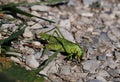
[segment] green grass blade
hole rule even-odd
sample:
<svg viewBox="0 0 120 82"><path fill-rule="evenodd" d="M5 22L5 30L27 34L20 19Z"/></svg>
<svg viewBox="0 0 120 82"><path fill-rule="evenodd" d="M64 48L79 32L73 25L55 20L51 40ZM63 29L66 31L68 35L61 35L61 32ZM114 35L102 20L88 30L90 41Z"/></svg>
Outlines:
<svg viewBox="0 0 120 82"><path fill-rule="evenodd" d="M0 44L2 45L2 44L10 43L16 39L18 39L19 36L23 34L26 26L24 26L24 23L19 26L19 28L14 32L9 37L3 40L0 40ZM19 30L18 30L19 29Z"/></svg>
<svg viewBox="0 0 120 82"><path fill-rule="evenodd" d="M21 36L24 32L26 26L24 25L27 23L23 23L18 27L20 28L16 29L16 31L11 34L8 38L1 40L0 41L1 49L1 53L2 55L6 54L7 50L8 52L11 46L11 42L17 40L18 40L19 36Z"/></svg>
<svg viewBox="0 0 120 82"><path fill-rule="evenodd" d="M0 67L1 73L6 75L6 76L11 78L15 80L12 82L19 82L17 81L22 82L44 82L44 78L42 77L37 76L37 75L34 71L30 70L26 70L23 66L22 68L21 66L16 64L10 60L5 58L0 57L0 64L1 62ZM1 78L0 80L2 81Z"/></svg>
<svg viewBox="0 0 120 82"><path fill-rule="evenodd" d="M44 69L51 61L55 58L60 51L62 49L58 49L53 55L49 57L49 58L45 63L44 65L40 66L39 67L36 71L35 69L36 73L37 73Z"/></svg>

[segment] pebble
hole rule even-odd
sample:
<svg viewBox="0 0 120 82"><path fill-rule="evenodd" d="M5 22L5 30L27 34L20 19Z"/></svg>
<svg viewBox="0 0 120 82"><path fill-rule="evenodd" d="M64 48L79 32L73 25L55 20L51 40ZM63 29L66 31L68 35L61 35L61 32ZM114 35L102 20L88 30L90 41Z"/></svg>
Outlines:
<svg viewBox="0 0 120 82"><path fill-rule="evenodd" d="M96 59L95 52L93 48L88 48L87 53L87 58L92 59Z"/></svg>
<svg viewBox="0 0 120 82"><path fill-rule="evenodd" d="M23 35L25 38L33 38L33 34L30 30L29 28L31 27L26 28L28 27L26 27L24 32Z"/></svg>
<svg viewBox="0 0 120 82"><path fill-rule="evenodd" d="M105 77L109 77L110 76L108 72L104 70L100 70L98 73L99 76Z"/></svg>
<svg viewBox="0 0 120 82"><path fill-rule="evenodd" d="M120 19L119 18L117 22L118 22L119 25L120 23Z"/></svg>
<svg viewBox="0 0 120 82"><path fill-rule="evenodd" d="M31 54L31 55L26 56L26 64L32 68L37 68L39 66L39 62L36 60L35 56Z"/></svg>
<svg viewBox="0 0 120 82"><path fill-rule="evenodd" d="M81 79L80 79L76 82L85 82Z"/></svg>
<svg viewBox="0 0 120 82"><path fill-rule="evenodd" d="M70 75L70 73L71 75L69 66L61 66L60 70L60 74L66 75Z"/></svg>
<svg viewBox="0 0 120 82"><path fill-rule="evenodd" d="M34 54L36 59L40 59L41 55L42 55L42 51L44 51L42 50L40 51L39 51Z"/></svg>
<svg viewBox="0 0 120 82"><path fill-rule="evenodd" d="M115 77L120 75L118 73L117 70L111 69L107 71L109 72L107 73L109 73L111 77Z"/></svg>
<svg viewBox="0 0 120 82"><path fill-rule="evenodd" d="M113 15L114 14L118 16L120 16L120 11L119 10L117 11L113 11Z"/></svg>
<svg viewBox="0 0 120 82"><path fill-rule="evenodd" d="M86 82L104 82L102 81L97 79L93 79L88 81Z"/></svg>
<svg viewBox="0 0 120 82"><path fill-rule="evenodd" d="M58 71L58 66L59 68L58 64L56 64L55 60L53 63L52 61L49 65L50 67L48 73L57 73Z"/></svg>
<svg viewBox="0 0 120 82"><path fill-rule="evenodd" d="M23 64L22 63L19 59L14 57L10 57L11 60L19 64Z"/></svg>
<svg viewBox="0 0 120 82"><path fill-rule="evenodd" d="M66 5L71 6L75 6L76 0L69 0L68 4Z"/></svg>
<svg viewBox="0 0 120 82"><path fill-rule="evenodd" d="M98 42L103 42L104 40L104 42L108 41L106 42L110 41L110 39L107 34L107 32L101 32L100 37L99 35L99 40L103 40Z"/></svg>
<svg viewBox="0 0 120 82"><path fill-rule="evenodd" d="M111 40L115 42L117 42L118 41L116 37L117 36L113 36L115 35L110 31L108 31L107 34L110 39Z"/></svg>
<svg viewBox="0 0 120 82"><path fill-rule="evenodd" d="M85 7L89 7L89 5L90 5L94 2L99 1L101 0L83 0L83 3Z"/></svg>
<svg viewBox="0 0 120 82"><path fill-rule="evenodd" d="M22 57L22 54L15 52L6 52L6 54L12 55L20 57Z"/></svg>
<svg viewBox="0 0 120 82"><path fill-rule="evenodd" d="M69 19L67 20L68 19L65 20L61 20L59 26L65 28L69 30L70 28L71 30L71 24Z"/></svg>
<svg viewBox="0 0 120 82"><path fill-rule="evenodd" d="M103 82L107 82L107 80L101 76L98 76L95 78Z"/></svg>
<svg viewBox="0 0 120 82"><path fill-rule="evenodd" d="M94 60L88 60L82 63L83 67L83 69L87 70L91 73L93 73L97 72L98 67L99 69L100 61Z"/></svg>
<svg viewBox="0 0 120 82"><path fill-rule="evenodd" d="M41 25L37 23L33 25L29 28L31 29L35 30L33 29L38 29L42 28L42 25Z"/></svg>
<svg viewBox="0 0 120 82"><path fill-rule="evenodd" d="M119 76L118 78L113 78L112 81L115 82L119 82L120 80Z"/></svg>
<svg viewBox="0 0 120 82"><path fill-rule="evenodd" d="M75 40L73 36L70 32L63 28L60 28L60 30L65 39L66 39L74 43L75 43Z"/></svg>
<svg viewBox="0 0 120 82"><path fill-rule="evenodd" d="M107 58L105 54L97 56L97 59L100 61L105 61Z"/></svg>
<svg viewBox="0 0 120 82"><path fill-rule="evenodd" d="M48 64L43 70L38 73L43 74L47 75L49 73L57 73L58 71L58 66L54 60Z"/></svg>
<svg viewBox="0 0 120 82"><path fill-rule="evenodd" d="M30 8L34 11L42 11L43 12L51 10L50 9L50 7L43 5L35 5Z"/></svg>
<svg viewBox="0 0 120 82"><path fill-rule="evenodd" d="M118 25L118 27L116 26L111 26L110 28L113 35L114 33L114 36L118 39L120 39L120 29Z"/></svg>
<svg viewBox="0 0 120 82"><path fill-rule="evenodd" d="M100 18L102 18L105 22L109 20L109 21L113 19L113 17L108 14L104 13L102 13L100 14ZM111 22L110 21L110 23L111 23Z"/></svg>
<svg viewBox="0 0 120 82"><path fill-rule="evenodd" d="M119 64L115 61L112 59L110 59L106 62L108 62L108 66L111 68L115 69Z"/></svg>
<svg viewBox="0 0 120 82"><path fill-rule="evenodd" d="M36 16L40 17L40 14L36 11L32 11L31 14Z"/></svg>
<svg viewBox="0 0 120 82"><path fill-rule="evenodd" d="M106 9L108 9L112 8L112 3L110 3L107 1L102 0L101 2L101 6Z"/></svg>
<svg viewBox="0 0 120 82"><path fill-rule="evenodd" d="M85 26L83 25L85 24L92 24L92 20L88 19L90 18L84 17L82 17L77 21L78 25L82 26L81 25ZM81 28L81 27L80 26L80 28Z"/></svg>
<svg viewBox="0 0 120 82"><path fill-rule="evenodd" d="M84 10L77 10L77 13L81 15L82 16L89 17L93 17L94 15L95 14Z"/></svg>

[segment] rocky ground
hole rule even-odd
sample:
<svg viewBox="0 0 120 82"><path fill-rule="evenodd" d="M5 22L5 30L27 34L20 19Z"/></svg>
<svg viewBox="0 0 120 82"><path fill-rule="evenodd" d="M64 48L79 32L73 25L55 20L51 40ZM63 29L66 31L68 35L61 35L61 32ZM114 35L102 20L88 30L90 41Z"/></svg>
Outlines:
<svg viewBox="0 0 120 82"><path fill-rule="evenodd" d="M53 81L54 82L120 82L120 1L118 0L69 0L69 2L62 5L56 6L37 5L33 5L28 8L29 7L19 7L35 15L47 18L56 22L55 25L58 25L62 33L65 37L65 38L69 40L77 43L82 47L84 51L84 55L81 62L76 62L78 63L68 60L64 60L65 56L60 53L55 60L50 63L44 70L39 73L41 73L45 74L50 77ZM34 34L39 34L39 33L50 29L55 27L54 24L51 24L37 18L32 18L31 20L27 22L29 26L25 29L25 31L23 35L24 39L17 43L14 43L13 46L14 48L20 50L22 53L19 55L24 55L26 59L26 64L34 68L36 68L39 64L37 60L36 62L36 58L38 61L40 58L41 51L37 49L31 48L27 46L23 46L24 43L31 40L32 40L33 43L41 44L40 43L33 40L34 38ZM17 24L22 21L16 20L18 21L6 22L1 25L0 29L6 31L6 32L10 31L14 31L17 27ZM48 52L41 60L47 59L50 56L48 55L53 53L54 52ZM1 0L1 2L5 3L7 1L5 0ZM3 38L2 34L0 34L0 38ZM29 0L32 1L36 1L34 0ZM94 1L98 1L98 3L96 2ZM31 11L27 10L30 9ZM48 28L43 28L46 27Z"/></svg>

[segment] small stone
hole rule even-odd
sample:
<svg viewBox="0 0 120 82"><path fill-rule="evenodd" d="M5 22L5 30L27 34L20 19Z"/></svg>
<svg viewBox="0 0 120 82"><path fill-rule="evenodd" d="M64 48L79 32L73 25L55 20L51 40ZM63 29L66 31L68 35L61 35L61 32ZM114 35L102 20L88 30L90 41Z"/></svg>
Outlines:
<svg viewBox="0 0 120 82"><path fill-rule="evenodd" d="M83 78L87 77L88 73L78 73L79 77Z"/></svg>
<svg viewBox="0 0 120 82"><path fill-rule="evenodd" d="M100 61L105 61L107 59L106 55L102 54L104 55L101 55L97 56L97 59Z"/></svg>
<svg viewBox="0 0 120 82"><path fill-rule="evenodd" d="M48 65L50 66L48 72L49 73L57 73L58 71L58 67L59 67L56 63L55 61L52 62Z"/></svg>
<svg viewBox="0 0 120 82"><path fill-rule="evenodd" d="M76 6L75 2L76 4L76 0L69 0L68 4L66 5L71 6Z"/></svg>
<svg viewBox="0 0 120 82"><path fill-rule="evenodd" d="M96 59L96 56L94 55L95 53L94 49L90 47L89 49L88 47L87 55L88 53L87 58L92 59Z"/></svg>
<svg viewBox="0 0 120 82"><path fill-rule="evenodd" d="M4 29L13 29L14 26L15 28L15 24L2 24L1 28Z"/></svg>
<svg viewBox="0 0 120 82"><path fill-rule="evenodd" d="M22 54L15 52L6 52L6 54L17 56L22 57Z"/></svg>
<svg viewBox="0 0 120 82"><path fill-rule="evenodd" d="M115 69L119 64L115 61L113 59L109 59L108 62L108 66L111 68Z"/></svg>
<svg viewBox="0 0 120 82"><path fill-rule="evenodd" d="M89 32L93 32L94 30L95 29L91 26L86 30Z"/></svg>
<svg viewBox="0 0 120 82"><path fill-rule="evenodd" d="M18 58L14 57L10 57L11 60L19 64L23 64L22 63Z"/></svg>
<svg viewBox="0 0 120 82"><path fill-rule="evenodd" d="M60 73L61 74L65 75L69 75L70 74L70 70L69 66L61 66Z"/></svg>
<svg viewBox="0 0 120 82"><path fill-rule="evenodd" d="M106 53L107 58L108 57L112 57L113 55L113 54L109 52L110 53Z"/></svg>
<svg viewBox="0 0 120 82"><path fill-rule="evenodd" d="M110 76L107 71L103 70L99 71L98 75L104 77L109 77Z"/></svg>
<svg viewBox="0 0 120 82"><path fill-rule="evenodd" d="M106 32L101 32L100 37L99 35L99 40L103 41L107 42L105 41L110 41L110 40Z"/></svg>
<svg viewBox="0 0 120 82"><path fill-rule="evenodd" d="M86 24L92 24L93 22L93 21L86 17L81 17L79 21L78 19L77 23L80 25L84 25L83 26ZM79 25L78 29L84 28L80 26Z"/></svg>
<svg viewBox="0 0 120 82"><path fill-rule="evenodd" d="M36 16L40 17L40 14L38 12L34 11L32 11L31 14Z"/></svg>
<svg viewBox="0 0 120 82"><path fill-rule="evenodd" d="M115 43L115 47L120 48L120 42L116 42L118 43Z"/></svg>
<svg viewBox="0 0 120 82"><path fill-rule="evenodd" d="M76 82L84 82L81 78Z"/></svg>
<svg viewBox="0 0 120 82"><path fill-rule="evenodd" d="M63 27L69 30L70 30L71 26L70 20L61 20L59 25L61 26L59 27Z"/></svg>
<svg viewBox="0 0 120 82"><path fill-rule="evenodd" d="M120 11L118 10L119 11L116 10L112 12L114 13L112 14L118 15L116 16L120 16Z"/></svg>
<svg viewBox="0 0 120 82"><path fill-rule="evenodd" d="M39 51L41 52L37 52L34 54L36 59L40 59L40 58L42 54L42 51L44 50Z"/></svg>
<svg viewBox="0 0 120 82"><path fill-rule="evenodd" d="M87 70L91 73L95 73L97 70L100 64L100 61L92 60L88 60L82 63L83 67L83 69Z"/></svg>
<svg viewBox="0 0 120 82"><path fill-rule="evenodd" d="M120 24L120 20L119 18L117 22Z"/></svg>
<svg viewBox="0 0 120 82"><path fill-rule="evenodd" d="M112 5L114 4L110 3L107 1L102 0L101 2L101 6L105 8L106 10L106 8L109 9L113 7Z"/></svg>
<svg viewBox="0 0 120 82"><path fill-rule="evenodd" d="M39 65L39 63L36 59L34 55L29 55L27 56L26 57L26 64L32 68L37 68Z"/></svg>
<svg viewBox="0 0 120 82"><path fill-rule="evenodd" d="M115 77L120 75L118 73L117 70L113 69L110 69L109 71L108 69L108 73L109 73L111 77Z"/></svg>
<svg viewBox="0 0 120 82"><path fill-rule="evenodd" d="M95 14L84 10L77 10L77 13L81 15L82 16L89 17L93 17L94 15Z"/></svg>
<svg viewBox="0 0 120 82"><path fill-rule="evenodd" d="M42 5L35 5L30 8L34 11L49 11L50 9L50 7Z"/></svg>
<svg viewBox="0 0 120 82"><path fill-rule="evenodd" d="M115 23L114 22L113 20L107 20L103 23L107 26L110 26ZM110 17L109 16L109 18L110 18Z"/></svg>
<svg viewBox="0 0 120 82"><path fill-rule="evenodd" d="M119 82L120 80L119 76L118 78L113 78L112 81L115 82Z"/></svg>
<svg viewBox="0 0 120 82"><path fill-rule="evenodd" d="M95 78L103 82L108 82L105 80L106 79L101 76L98 76Z"/></svg>
<svg viewBox="0 0 120 82"><path fill-rule="evenodd" d="M30 26L34 25L36 23L32 21L28 21L27 24Z"/></svg>
<svg viewBox="0 0 120 82"><path fill-rule="evenodd" d="M38 46L42 45L40 42L36 41L35 41L31 43Z"/></svg>
<svg viewBox="0 0 120 82"><path fill-rule="evenodd" d="M116 26L111 26L110 28L112 33L116 38L120 39L120 28Z"/></svg>
<svg viewBox="0 0 120 82"><path fill-rule="evenodd" d="M27 54L34 54L35 52L33 48L25 47L24 52Z"/></svg>
<svg viewBox="0 0 120 82"><path fill-rule="evenodd" d="M105 24L108 19L109 21L113 19L113 17L108 14L104 13L102 13L100 14L100 18L101 18L105 20ZM111 23L111 22L110 21L110 23Z"/></svg>
<svg viewBox="0 0 120 82"><path fill-rule="evenodd" d="M37 23L33 25L29 28L32 29L38 29L42 28L42 25L41 25Z"/></svg>
<svg viewBox="0 0 120 82"><path fill-rule="evenodd" d="M83 5L84 3L85 7L89 7L89 4L90 6L93 2L100 1L98 0L83 0Z"/></svg>
<svg viewBox="0 0 120 82"><path fill-rule="evenodd" d="M118 40L111 31L108 31L107 34L110 39L111 40L117 42Z"/></svg>
<svg viewBox="0 0 120 82"><path fill-rule="evenodd" d="M97 79L93 79L88 81L86 82L104 82L102 81Z"/></svg>
<svg viewBox="0 0 120 82"><path fill-rule="evenodd" d="M60 31L64 37L66 39L74 43L75 43L75 40L73 36L70 32L63 28L60 28Z"/></svg>
<svg viewBox="0 0 120 82"><path fill-rule="evenodd" d="M29 28L26 27L24 32L23 35L24 37L29 38L33 38L33 35Z"/></svg>
<svg viewBox="0 0 120 82"><path fill-rule="evenodd" d="M49 63L43 70L38 73L47 75L49 73L57 73L58 71L58 64L57 66L55 61L53 61Z"/></svg>
<svg viewBox="0 0 120 82"><path fill-rule="evenodd" d="M116 62L118 61L119 63L120 59L120 52L116 51L115 50L115 55L117 59Z"/></svg>

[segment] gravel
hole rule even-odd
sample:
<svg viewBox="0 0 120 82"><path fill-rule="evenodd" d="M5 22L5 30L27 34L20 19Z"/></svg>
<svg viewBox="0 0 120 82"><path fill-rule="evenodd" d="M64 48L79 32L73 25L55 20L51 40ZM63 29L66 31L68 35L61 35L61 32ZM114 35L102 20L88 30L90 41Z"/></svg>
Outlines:
<svg viewBox="0 0 120 82"><path fill-rule="evenodd" d="M17 43L13 43L12 47L22 52L20 54L24 56L26 60L26 64L33 68L37 68L39 64L40 63L49 58L49 56L54 53L52 51L48 52L41 58L40 59L42 52L43 49L36 49L33 47L30 48L29 46L22 46L27 42L33 42L33 44L36 40L35 34L39 34L39 33L48 31L48 30L52 29L57 25L64 37L69 40L80 45L82 49L83 47L84 53L83 60L80 62L76 61L78 60L73 61L69 60L65 60L67 54L59 53L55 60L53 61L43 70L40 73L47 75L54 81L52 82L72 82L70 81L77 82L120 82L120 65L119 67L120 59L120 10L119 12L120 8L119 0L71 0L66 4L62 5L53 7L44 5L34 5L30 7L29 8L31 13L37 16L39 16L47 18L55 21L56 23L55 24L51 24L43 20L34 17L26 23L28 23L28 24L23 35L24 39ZM16 20L14 20L10 22L4 22L1 26L0 30L4 30L6 32L10 31L11 32L18 28L18 26L17 25L22 21ZM97 1L99 1L101 5L92 9L88 6ZM0 39L8 37L6 35L6 34L1 32L0 35ZM52 34L55 30L47 33ZM1 22L3 20L1 19L0 19ZM54 32L54 35L58 36L56 35ZM36 45L40 45L40 42L39 44Z"/></svg>

